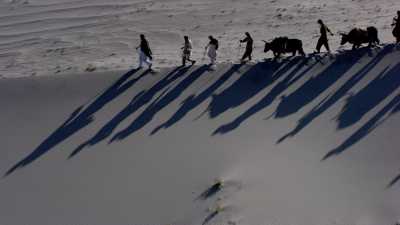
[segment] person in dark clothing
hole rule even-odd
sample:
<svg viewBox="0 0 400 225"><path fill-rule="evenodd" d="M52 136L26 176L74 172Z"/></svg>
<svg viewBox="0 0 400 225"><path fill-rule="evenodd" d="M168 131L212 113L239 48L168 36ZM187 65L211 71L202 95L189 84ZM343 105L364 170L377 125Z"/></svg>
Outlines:
<svg viewBox="0 0 400 225"><path fill-rule="evenodd" d="M318 22L320 26L320 33L321 35L319 39L316 47L317 53L320 53L320 50L323 45L330 54L330 49L329 47L327 33L329 32L333 37L333 33L330 30L323 22L320 18L318 21Z"/></svg>
<svg viewBox="0 0 400 225"><path fill-rule="evenodd" d="M152 56L152 52L149 46L148 42L143 34L141 34L140 37L140 46L139 46L136 48L139 52L139 68L141 68L143 63L146 63L149 67L150 71L152 66L151 60L153 59ZM150 63L149 61L150 59Z"/></svg>
<svg viewBox="0 0 400 225"><path fill-rule="evenodd" d="M400 43L400 11L397 11L397 17L393 18L393 21L392 26L394 26L394 28L392 32L393 35L396 39L396 43Z"/></svg>
<svg viewBox="0 0 400 225"><path fill-rule="evenodd" d="M246 48L243 57L241 58L241 62L244 62L246 58L248 58L250 62L252 59L253 44L253 40L249 33L247 32L245 33L246 37L242 40L240 40L240 43L242 43L246 42Z"/></svg>

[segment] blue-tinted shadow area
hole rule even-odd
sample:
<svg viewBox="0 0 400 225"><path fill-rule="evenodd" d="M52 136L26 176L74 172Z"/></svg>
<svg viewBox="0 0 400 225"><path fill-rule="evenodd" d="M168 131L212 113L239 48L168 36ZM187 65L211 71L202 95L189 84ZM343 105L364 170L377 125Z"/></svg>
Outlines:
<svg viewBox="0 0 400 225"><path fill-rule="evenodd" d="M294 136L305 128L326 111L331 107L337 103L343 98L348 95L349 91L364 78L365 78L368 73L374 68L375 68L382 59L393 50L393 45L386 46L374 57L362 68L348 79L340 88L323 100L316 106L304 116L299 120L297 126L291 131L287 134L280 138L277 143L283 142L286 138Z"/></svg>
<svg viewBox="0 0 400 225"><path fill-rule="evenodd" d="M352 146L360 141L365 137L388 118L388 116L392 115L399 110L400 102L400 95L397 95L361 127L348 138L344 142L334 149L330 151L324 156L322 160L326 160L332 156L336 156L342 153L347 150ZM371 100L373 104L378 104L377 100L381 101L383 100L381 92L384 92L386 97L388 92L382 90L386 89L390 90L390 93L394 91L394 87L398 87L398 83L400 82L400 63L399 63L386 72L381 74L366 87L360 91L366 99L360 99L360 104ZM364 113L365 108L361 108L364 109L359 113ZM357 110L360 108L354 107L353 110ZM377 95L379 97L373 97L373 95ZM366 109L370 108L369 104ZM355 111L352 115L356 115ZM376 86L372 89L371 86ZM389 80L392 82L385 82ZM356 104L354 101L352 104ZM369 93L364 93L368 91Z"/></svg>
<svg viewBox="0 0 400 225"><path fill-rule="evenodd" d="M177 67L168 73L165 77L160 80L149 89L140 92L134 96L130 103L118 113L108 122L91 138L80 145L70 154L70 158L76 155L82 151L86 147L92 146L104 140L109 137L121 122L122 122L139 109L151 102L152 99L159 93L170 85L179 78L183 76L191 67Z"/></svg>
<svg viewBox="0 0 400 225"><path fill-rule="evenodd" d="M5 175L9 175L19 168L25 167L50 151L59 144L70 137L77 132L88 125L94 120L93 115L104 107L104 106L127 90L139 80L149 73L147 70L136 78L130 79L138 70L131 70L122 76L113 84L96 97L88 106L82 106L75 110L68 119L27 156L10 168Z"/></svg>
<svg viewBox="0 0 400 225"><path fill-rule="evenodd" d="M311 78L300 87L292 93L287 96L283 96L283 97L275 113L275 118L282 118L296 113L305 106L310 103L330 87L338 80L358 62L360 58L364 56L368 51L368 49L364 48L356 51L342 53L337 55L335 60L329 65L320 73L314 77Z"/></svg>
<svg viewBox="0 0 400 225"><path fill-rule="evenodd" d="M242 124L246 120L262 110L267 107L279 96L290 86L296 82L311 70L315 64L309 65L307 63L308 59L302 59L298 58L292 60L291 64L288 64L287 67L290 71L283 80L276 84L269 93L258 102L243 113L231 122L227 124L221 126L216 130L214 131L213 135L218 134L224 134L234 130Z"/></svg>
<svg viewBox="0 0 400 225"><path fill-rule="evenodd" d="M216 94L212 96L212 100L207 110L208 110L210 117L214 118L220 115L226 111L233 108L237 107L245 102L250 99L262 90L270 85L279 78L283 75L298 62L298 59L293 60L278 62L273 60L256 64L247 71L237 80L230 86L224 90L220 94Z"/></svg>
<svg viewBox="0 0 400 225"><path fill-rule="evenodd" d="M172 126L183 118L192 110L201 104L206 100L211 97L214 92L230 78L241 68L243 64L234 64L231 68L220 77L212 84L199 94L197 95L191 95L183 101L181 105L177 111L173 115L173 116L164 123L156 127L151 133L151 135L157 133L160 129L164 129L168 128Z"/></svg>
<svg viewBox="0 0 400 225"><path fill-rule="evenodd" d="M156 114L161 110L166 107L175 100L192 84L204 73L209 70L209 66L203 65L192 72L188 75L173 88L150 104L129 126L116 134L112 138L110 142L121 140L125 138L139 130L144 127L147 123L151 121Z"/></svg>

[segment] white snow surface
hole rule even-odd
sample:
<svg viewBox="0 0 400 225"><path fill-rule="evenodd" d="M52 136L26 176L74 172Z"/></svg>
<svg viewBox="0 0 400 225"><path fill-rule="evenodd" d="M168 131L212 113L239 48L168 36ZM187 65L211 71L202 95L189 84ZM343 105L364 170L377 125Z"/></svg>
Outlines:
<svg viewBox="0 0 400 225"><path fill-rule="evenodd" d="M400 123L400 48L393 45L387 45L382 48L345 51L318 61L299 57L244 65L234 64L219 64L213 71L203 65L191 67L162 69L155 74L141 70L5 79L0 80L1 124L0 134L2 146L0 153L0 170L5 175L0 181L0 212L1 224L13 225L24 224L40 225L65 224L158 224L163 225L230 224L318 225L351 224L358 225L395 224L400 217L400 157L398 131ZM217 181L222 181L222 188L215 191L209 190Z"/></svg>
<svg viewBox="0 0 400 225"><path fill-rule="evenodd" d="M0 225L11 225L129 225L395 225L400 219L400 141L398 137L400 122L400 47L393 45L390 23L400 5L399 0L307 1L279 0L264 1L218 0L159 0L155 1L101 0L1 0L0 8L0 177ZM262 41L281 36L303 39L306 53L314 50L319 30L316 20L322 18L335 34L330 40L331 48L337 50L332 57L287 57L276 61L269 59L272 53L262 54ZM349 45L339 46L339 32L370 25L377 26L382 44L379 48L351 50ZM140 32L148 37L155 59L156 73L133 69L137 63L136 48ZM238 41L247 30L255 38L254 62L244 65L236 64L243 49L239 49ZM213 35L220 40L218 63L213 70L203 64L202 58L208 35ZM195 66L179 68L182 36L187 34L193 39L194 57L198 62ZM217 182L222 182L222 188L212 189ZM88 68L95 68L95 72L84 72Z"/></svg>
<svg viewBox="0 0 400 225"><path fill-rule="evenodd" d="M390 23L400 7L399 0L306 0L302 1L286 0L270 0L266 1L254 0L117 0L110 1L102 0L1 0L0 5L0 77L12 77L67 74L83 72L89 67L95 67L99 71L121 70L131 68L137 65L137 57L135 48L139 43L139 34L146 34L154 53L155 67L170 67L180 62L181 53L180 48L183 44L183 35L189 35L193 40L194 47L193 58L201 60L208 36L212 35L220 40L219 62L235 62L244 49L239 49L238 40L244 37L244 32L249 31L255 39L254 59L261 60L272 55L265 55L262 51L263 40L269 40L280 35L303 40L306 52L314 51L319 32L317 19L322 18L335 34L330 43L333 50L339 48L339 32L346 32L355 27L377 26L382 42L393 42Z"/></svg>

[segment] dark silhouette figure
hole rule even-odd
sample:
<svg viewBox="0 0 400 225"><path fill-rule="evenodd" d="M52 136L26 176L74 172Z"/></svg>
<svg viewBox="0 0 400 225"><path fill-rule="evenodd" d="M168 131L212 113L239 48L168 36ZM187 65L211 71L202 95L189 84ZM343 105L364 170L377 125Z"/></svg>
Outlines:
<svg viewBox="0 0 400 225"><path fill-rule="evenodd" d="M86 107L82 106L75 110L68 119L47 138L31 153L23 159L13 166L6 173L6 175L12 174L15 170L26 166L33 162L65 140L77 132L91 123L94 119L93 117L96 112L100 110L108 103L130 88L133 85L142 78L148 73L148 70L136 78L129 80L138 70L131 70L118 79L115 83L108 88L92 102Z"/></svg>
<svg viewBox="0 0 400 225"><path fill-rule="evenodd" d="M338 155L345 151L365 137L388 118L387 114L390 113L389 116L396 112L400 109L400 95L397 95L367 122L360 128L355 132L340 145L336 148L330 151L324 156L322 160L325 160L333 156ZM363 104L371 100L373 103L373 105L377 105L381 101L383 100L382 96L379 92L387 88L392 90L388 92L393 92L394 86L398 87L400 82L400 78L398 76L400 69L400 63L395 66L388 72L384 75L384 73L381 73L376 80L361 91L363 94L358 97L360 101L353 103L356 104ZM354 114L357 114L358 109L352 109L355 110ZM386 92L383 96L388 96ZM377 97L373 97L374 95L378 95ZM370 109L370 105L366 107ZM391 84L392 81L396 84Z"/></svg>
<svg viewBox="0 0 400 225"><path fill-rule="evenodd" d="M266 96L257 103L251 107L233 121L220 127L215 131L214 131L213 135L218 134L224 134L233 130L239 126L243 122L260 111L268 106L282 93L290 86L296 82L311 70L315 64L313 65L306 65L307 59L294 58L288 67L293 68L289 74L281 81L276 85L272 89Z"/></svg>
<svg viewBox="0 0 400 225"><path fill-rule="evenodd" d="M116 115L108 122L91 138L77 147L70 155L70 158L76 155L82 151L85 147L92 146L108 138L121 122L123 121L139 109L144 106L148 103L161 91L170 85L179 78L183 76L191 67L181 68L183 67L177 67L167 74L164 78L159 81L148 90L144 90L138 93L127 106Z"/></svg>
<svg viewBox="0 0 400 225"><path fill-rule="evenodd" d="M382 50L367 64L360 70L349 79L345 83L344 85L339 88L336 92L330 95L321 102L309 112L298 121L298 124L295 129L290 132L281 138L279 139L277 143L283 142L286 138L294 136L306 127L315 119L327 110L341 99L347 95L349 91L371 71L386 55L392 51L393 45L389 45Z"/></svg>
<svg viewBox="0 0 400 225"><path fill-rule="evenodd" d="M242 40L240 40L240 43L246 43L246 47L245 52L241 59L241 62L244 62L247 57L250 62L252 59L253 44L253 40L249 33L247 32L245 33L246 37Z"/></svg>
<svg viewBox="0 0 400 225"><path fill-rule="evenodd" d="M159 131L160 129L164 128L168 128L172 126L180 120L187 114L192 110L209 98L216 90L239 70L242 65L243 64L235 64L215 82L202 92L196 96L195 95L191 95L183 101L181 106L168 121L160 125L151 132L152 135Z"/></svg>
<svg viewBox="0 0 400 225"><path fill-rule="evenodd" d="M140 44L140 48L143 53L151 60L153 59L152 56L152 52L151 50L148 42L143 34L141 34L140 37L141 41Z"/></svg>
<svg viewBox="0 0 400 225"><path fill-rule="evenodd" d="M253 66L238 79L230 86L220 93L212 96L212 100L209 106L206 111L208 111L211 118L215 118L229 109L234 108L240 105L246 101L251 98L278 79L290 69L293 65L293 61L285 62L267 61L269 62L258 63Z"/></svg>
<svg viewBox="0 0 400 225"><path fill-rule="evenodd" d="M397 11L397 17L393 18L393 21L392 26L394 26L394 28L392 32L393 36L396 38L396 42L397 44L400 43L400 11Z"/></svg>
<svg viewBox="0 0 400 225"><path fill-rule="evenodd" d="M342 35L341 44L342 45L346 44L348 42L353 45L352 50L356 49L360 47L363 43L369 43L368 47L370 47L374 45L379 45L380 41L378 37L378 31L375 27L371 26L364 30L359 28L355 28L351 30L348 34L340 34Z"/></svg>
<svg viewBox="0 0 400 225"><path fill-rule="evenodd" d="M292 53L292 56L296 56L297 51L300 55L305 56L305 53L304 53L302 41L298 39L290 39L287 37L280 37L273 39L272 42L268 42L264 40L262 41L265 43L264 48L264 53L267 53L270 49L273 53L275 58L279 58L282 54L288 53Z"/></svg>
<svg viewBox="0 0 400 225"><path fill-rule="evenodd" d="M139 69L141 68L143 63L149 64L148 65L151 71L152 63L148 61L148 59L152 60L153 59L151 50L148 42L143 34L141 34L140 37L140 45L136 48L139 49L140 49L139 54Z"/></svg>
<svg viewBox="0 0 400 225"><path fill-rule="evenodd" d="M178 98L183 92L185 90L201 76L205 72L209 70L209 66L203 65L191 73L186 77L176 86L171 90L161 97L150 104L138 117L126 128L119 132L112 138L110 142L116 141L117 140L121 140L125 138L144 127L147 123L151 121L154 116L161 110Z"/></svg>
<svg viewBox="0 0 400 225"><path fill-rule="evenodd" d="M349 70L350 70L355 63L363 56L367 49L359 49L361 54L347 53L348 52L338 55L337 55L336 59L319 74L311 78L307 81L300 87L288 96L283 96L275 114L275 118L282 118L290 115L299 111L303 107L310 103L314 100L321 94L325 91L339 79Z"/></svg>
<svg viewBox="0 0 400 225"><path fill-rule="evenodd" d="M320 26L320 38L319 38L317 43L316 48L317 53L320 53L320 50L323 45L330 54L330 48L329 46L327 33L330 33L333 37L333 33L330 30L323 22L320 18L318 21L318 23Z"/></svg>

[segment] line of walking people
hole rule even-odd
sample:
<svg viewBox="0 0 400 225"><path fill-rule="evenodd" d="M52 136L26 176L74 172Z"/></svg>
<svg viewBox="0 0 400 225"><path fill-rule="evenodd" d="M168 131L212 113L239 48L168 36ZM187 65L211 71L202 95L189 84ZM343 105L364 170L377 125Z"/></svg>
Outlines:
<svg viewBox="0 0 400 225"><path fill-rule="evenodd" d="M142 68L143 64L147 64L150 70L152 70L152 61L153 59L151 50L148 42L142 33L140 36L140 44L137 48L139 55L139 64L138 68ZM331 36L335 36L328 27L324 23L320 18L318 21L317 21L320 27L320 36L317 43L315 53L319 53L323 45L329 54L331 52L328 41L328 32ZM214 65L216 62L219 45L219 41L211 35L208 37L209 41L205 48L204 56L206 53L210 60L210 65ZM254 41L249 32L245 32L245 37L238 42L242 43L246 43L245 51L241 59L241 64L252 60L252 54L254 46ZM188 36L184 36L184 43L182 48L181 46L182 54L182 66L186 66L186 62L190 62L193 66L196 62L195 60L191 59L191 55L193 47L192 42ZM396 44L400 43L400 11L397 11L397 17L393 18L393 22L392 25L394 28L392 32L393 35L396 39Z"/></svg>

